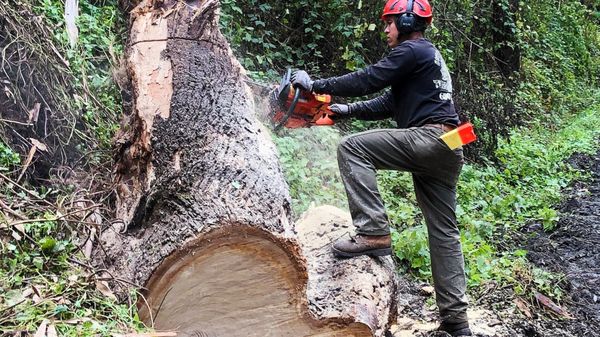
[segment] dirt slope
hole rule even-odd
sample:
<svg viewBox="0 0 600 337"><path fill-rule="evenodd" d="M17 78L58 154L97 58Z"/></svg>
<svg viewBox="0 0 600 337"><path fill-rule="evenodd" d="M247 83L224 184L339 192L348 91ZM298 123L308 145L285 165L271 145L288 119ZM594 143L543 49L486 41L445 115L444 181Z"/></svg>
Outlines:
<svg viewBox="0 0 600 337"><path fill-rule="evenodd" d="M537 265L551 271L565 274L565 285L569 294L567 301L570 312L577 318L573 321L564 322L562 325L576 336L600 336L600 152L594 156L575 156L570 161L573 166L591 173L594 180L590 183L578 183L573 186L569 197L563 204L561 208L562 216L555 231L549 234L537 229L529 241L529 259Z"/></svg>

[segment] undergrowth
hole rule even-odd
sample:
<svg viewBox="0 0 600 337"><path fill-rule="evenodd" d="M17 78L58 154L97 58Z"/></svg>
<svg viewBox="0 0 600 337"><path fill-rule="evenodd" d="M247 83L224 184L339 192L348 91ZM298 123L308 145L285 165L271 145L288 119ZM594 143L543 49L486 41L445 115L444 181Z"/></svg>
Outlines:
<svg viewBox="0 0 600 337"><path fill-rule="evenodd" d="M54 40L63 52L68 65L68 69L74 79L73 84L78 93L72 96L69 100L73 109L80 112L80 117L95 134L92 139L104 148L110 148L112 137L119 127L118 120L122 112L122 105L119 87L113 79L112 70L118 68L119 59L123 56L125 29L125 21L123 15L119 10L117 0L94 1L90 0L79 1L79 16L76 22L79 33L77 44L71 47L67 32L64 26L64 0L41 0L34 7L34 11L45 19L49 27L54 28Z"/></svg>
<svg viewBox="0 0 600 337"><path fill-rule="evenodd" d="M48 329L55 329L60 336L84 336L107 335L144 329L137 316L134 300L127 304L119 303L107 286L100 270L90 267L82 251L85 242L77 239L73 226L81 225L88 216L84 210L69 208L63 193L57 193L50 190L38 191L10 182L2 187L3 204L10 205L11 213L0 212L0 299L0 334L15 335L19 332L30 333L41 330L42 335L52 335L43 328L45 321ZM47 201L55 198L59 201L55 205ZM130 299L135 298L135 294L130 294Z"/></svg>
<svg viewBox="0 0 600 337"><path fill-rule="evenodd" d="M560 300L563 291L558 286L559 275L553 275L532 267L526 262L524 250L501 250L497 244L505 241L510 243L515 232L529 222L538 222L548 231L553 229L559 217L556 207L561 199L561 191L576 179L584 179L586 174L570 167L565 160L575 153L595 153L598 149L598 139L600 135L600 105L596 105L575 116L568 116L552 125L540 121L534 126L512 130L510 143L502 140L497 151L499 163L475 164L465 164L458 186L458 200L457 215L460 226L469 286L475 287L492 280L504 284L511 284L518 293L535 290L544 292ZM396 172L384 172L379 179L384 199L389 210L391 221L398 225L393 233L394 247L397 256L407 263L407 267L420 277L428 279L431 275L426 229L413 196L408 190L411 185L407 176Z"/></svg>
<svg viewBox="0 0 600 337"><path fill-rule="evenodd" d="M575 180L585 179L586 174L570 167L565 160L575 153L593 153L598 150L598 140L600 136L600 103L576 115L566 115L550 124L546 121L531 122L531 126L515 129L511 132L510 143L502 138L496 154L499 162L468 163L464 166L458 186L457 216L460 228L469 287L474 288L491 281L504 285L511 285L517 294L531 294L535 291L542 292L558 300L562 299L563 291L559 286L561 277L531 266L525 257L527 252L511 245L512 235L528 222L539 222L547 232L553 229L559 217L557 209L562 190ZM335 155L339 132L331 128L313 128L306 130L295 130L275 139L292 196L296 216L312 205L331 204L347 209L347 201L341 184ZM377 181L391 222L395 224L392 230L394 252L404 263L402 268L420 279L431 280L430 260L426 227L415 198L410 174L396 171L380 171Z"/></svg>
<svg viewBox="0 0 600 337"><path fill-rule="evenodd" d="M136 314L135 294L129 294L127 304L118 301L105 282L114 279L103 271L90 266L89 253L85 253L86 235L91 237L97 222L90 223L92 213L99 212L103 205L92 201L107 198L88 183L82 190L74 186L32 186L26 179L15 181L16 173L28 167L25 158L1 139L0 142L0 335L13 336L21 335L52 336L55 330L60 336L83 336L112 335L145 329ZM76 142L77 150L87 154L84 159L92 164L102 164L89 149L109 149L122 107L119 88L113 80L112 72L123 52L124 16L119 10L117 0L94 1L80 0L78 24L79 37L75 45L69 43L64 24L64 0L42 0L3 3L8 23L17 22L12 26L16 48L28 56L19 58L17 65L23 65L23 80L36 79L27 82L41 91L35 99L44 102L40 111L52 111L53 123L60 115L68 119L68 132L60 133L60 152L72 143L70 139L78 137L84 142ZM11 88L14 93L14 109L29 110L32 97L23 83L16 81ZM28 33L20 23L27 20L42 28ZM90 174L85 181L94 181L96 174ZM3 63L12 64L3 55ZM61 61L53 64L57 56Z"/></svg>
<svg viewBox="0 0 600 337"><path fill-rule="evenodd" d="M340 139L339 131L333 128L320 128L316 127L307 129L297 129L280 136L273 138L278 150L280 159L293 199L293 210L296 215L300 214L312 205L320 205L327 204L339 207L348 207L336 160L336 146Z"/></svg>

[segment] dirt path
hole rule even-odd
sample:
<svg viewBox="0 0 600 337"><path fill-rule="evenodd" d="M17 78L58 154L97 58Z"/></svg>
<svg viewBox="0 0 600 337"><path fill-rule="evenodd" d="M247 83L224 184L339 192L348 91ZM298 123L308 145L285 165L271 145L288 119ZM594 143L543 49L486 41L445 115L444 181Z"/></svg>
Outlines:
<svg viewBox="0 0 600 337"><path fill-rule="evenodd" d="M569 161L575 168L591 172L593 180L589 182L578 182L566 191L568 197L560 207L561 217L555 230L550 233L545 232L540 224L530 224L523 229L523 248L529 251L527 256L530 261L542 269L565 275L563 286L567 293L561 305L575 318L566 320L535 304L526 304L507 288L501 288L492 284L478 292L481 296L472 296L469 315L473 331L477 337L549 337L600 336L600 152L594 156L576 155ZM394 337L448 336L446 334L428 332L436 327L436 311L433 300L426 285L411 284L404 287L416 289L398 301L401 314L408 318L401 320L392 330ZM521 301L528 309L522 310L517 308L516 301Z"/></svg>

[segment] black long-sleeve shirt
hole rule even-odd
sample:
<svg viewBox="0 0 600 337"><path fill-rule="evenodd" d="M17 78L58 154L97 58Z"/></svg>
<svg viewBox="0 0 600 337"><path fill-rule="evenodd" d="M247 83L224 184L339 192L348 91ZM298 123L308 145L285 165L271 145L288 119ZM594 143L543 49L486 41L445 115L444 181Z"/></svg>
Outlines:
<svg viewBox="0 0 600 337"><path fill-rule="evenodd" d="M391 86L391 90L374 99L350 104L350 112L359 119L370 120L393 118L399 128L404 128L436 123L458 126L459 120L452 99L452 84L450 74L440 53L428 39L421 38L416 40L406 40L391 50L387 56L375 64L364 69L341 76L318 80L313 83L313 91L339 96L352 97L362 96L374 93Z"/></svg>

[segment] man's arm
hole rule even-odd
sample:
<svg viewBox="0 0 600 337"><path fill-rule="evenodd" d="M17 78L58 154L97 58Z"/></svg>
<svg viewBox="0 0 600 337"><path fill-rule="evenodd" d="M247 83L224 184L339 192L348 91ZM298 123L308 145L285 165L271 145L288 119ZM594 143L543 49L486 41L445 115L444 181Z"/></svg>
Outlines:
<svg viewBox="0 0 600 337"><path fill-rule="evenodd" d="M388 91L383 95L370 100L353 103L349 105L349 111L351 116L361 120L379 120L389 118L393 116L393 106L392 101L393 97L391 91Z"/></svg>
<svg viewBox="0 0 600 337"><path fill-rule="evenodd" d="M406 44L397 47L392 50L389 55L375 64L364 69L341 76L321 80L317 80L312 83L312 90L317 93L324 93L339 96L353 97L362 96L374 93L381 90L402 79L413 70L416 65L416 60L412 49Z"/></svg>

